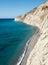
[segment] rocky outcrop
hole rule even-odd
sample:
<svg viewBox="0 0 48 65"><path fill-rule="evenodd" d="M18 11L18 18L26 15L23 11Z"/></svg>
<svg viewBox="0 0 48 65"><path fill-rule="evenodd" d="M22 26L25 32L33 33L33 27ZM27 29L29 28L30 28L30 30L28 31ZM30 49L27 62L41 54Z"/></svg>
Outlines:
<svg viewBox="0 0 48 65"><path fill-rule="evenodd" d="M48 14L48 2L45 3L40 6L35 8L26 14L25 14L21 16L16 17L16 20L20 21L24 23L25 23L36 26L40 28L41 28L44 20Z"/></svg>
<svg viewBox="0 0 48 65"><path fill-rule="evenodd" d="M48 65L48 20L46 20L44 26L43 27L43 31L36 44L33 50L30 54L27 61L27 65Z"/></svg>
<svg viewBox="0 0 48 65"><path fill-rule="evenodd" d="M23 22L24 23L30 24L31 25L36 26L40 29L41 33L41 34L34 48L30 54L28 58L27 63L26 65L48 65L48 2L45 3L34 9L29 12L28 13L18 17L16 19Z"/></svg>

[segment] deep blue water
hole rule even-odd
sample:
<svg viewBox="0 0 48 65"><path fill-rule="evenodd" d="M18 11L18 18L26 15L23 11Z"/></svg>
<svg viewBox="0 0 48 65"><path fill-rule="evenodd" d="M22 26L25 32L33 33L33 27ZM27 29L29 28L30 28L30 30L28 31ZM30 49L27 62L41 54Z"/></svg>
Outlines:
<svg viewBox="0 0 48 65"><path fill-rule="evenodd" d="M13 60L15 59L13 59L15 55L16 64L19 58L23 52L23 50L25 46L28 39L35 33L36 29L36 28L26 24L19 22L16 21L16 22L12 19L0 19L0 65L11 65L9 64L11 60L13 63L14 61Z"/></svg>

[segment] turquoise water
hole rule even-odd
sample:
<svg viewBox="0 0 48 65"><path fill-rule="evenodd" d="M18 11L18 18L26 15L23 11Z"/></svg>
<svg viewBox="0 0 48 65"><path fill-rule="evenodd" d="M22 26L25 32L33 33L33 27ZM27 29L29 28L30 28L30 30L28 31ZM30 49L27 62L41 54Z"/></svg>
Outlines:
<svg viewBox="0 0 48 65"><path fill-rule="evenodd" d="M35 33L36 29L36 28L29 25L17 21L15 22L13 19L0 19L0 65L10 65L10 62L15 62L13 60L15 59L16 60L16 64L19 58L23 52L23 51L27 41ZM14 57L15 57L15 58ZM13 58L14 58L14 59Z"/></svg>

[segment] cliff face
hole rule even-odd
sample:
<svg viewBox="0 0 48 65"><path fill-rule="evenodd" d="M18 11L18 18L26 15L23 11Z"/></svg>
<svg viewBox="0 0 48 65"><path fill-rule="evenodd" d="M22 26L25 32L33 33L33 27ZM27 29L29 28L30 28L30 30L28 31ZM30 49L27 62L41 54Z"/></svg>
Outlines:
<svg viewBox="0 0 48 65"><path fill-rule="evenodd" d="M27 63L26 65L48 65L48 2L45 3L38 7L34 9L26 14L25 14L22 16L17 17L16 19L23 22L31 25L36 26L40 29L41 33L41 34L34 48L30 54L28 58Z"/></svg>
<svg viewBox="0 0 48 65"><path fill-rule="evenodd" d="M29 12L21 16L16 17L16 19L25 23L36 26L40 28L42 28L42 25L48 15L48 2L45 3L40 6L35 8Z"/></svg>
<svg viewBox="0 0 48 65"><path fill-rule="evenodd" d="M42 27L42 31L43 30L35 46L33 50L30 54L28 58L27 63L26 65L48 65L48 18L47 16Z"/></svg>

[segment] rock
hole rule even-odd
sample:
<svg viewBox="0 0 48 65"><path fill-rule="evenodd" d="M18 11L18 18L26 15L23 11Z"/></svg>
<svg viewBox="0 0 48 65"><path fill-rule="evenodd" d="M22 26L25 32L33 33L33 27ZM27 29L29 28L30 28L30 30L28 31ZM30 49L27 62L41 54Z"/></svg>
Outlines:
<svg viewBox="0 0 48 65"><path fill-rule="evenodd" d="M48 2L45 2L45 3L36 8L25 14L21 16L17 17L17 20L22 21L24 23L29 24L35 26L36 26L40 29L41 33L41 34L35 46L34 47L34 48L30 54L27 60L27 64L25 65L48 65ZM34 41L35 41L35 40L34 39Z"/></svg>

